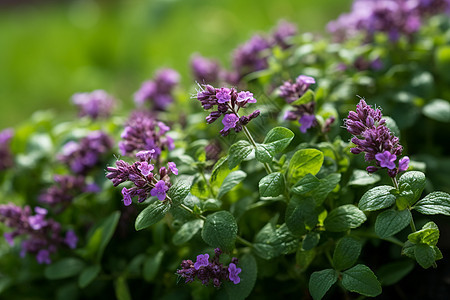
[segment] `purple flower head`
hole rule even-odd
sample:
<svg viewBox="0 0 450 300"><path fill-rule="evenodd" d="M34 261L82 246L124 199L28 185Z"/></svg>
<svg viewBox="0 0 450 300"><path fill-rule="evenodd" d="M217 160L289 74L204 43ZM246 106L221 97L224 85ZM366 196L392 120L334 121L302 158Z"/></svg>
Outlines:
<svg viewBox="0 0 450 300"><path fill-rule="evenodd" d="M278 45L279 46L283 49L285 49L289 48L290 44L289 39L298 34L298 30L296 25L283 20L279 22L279 23L272 36L272 37L274 44Z"/></svg>
<svg viewBox="0 0 450 300"><path fill-rule="evenodd" d="M314 84L316 83L315 79L312 77L304 75L299 75L296 80L296 83L300 85L307 85L309 88L309 85Z"/></svg>
<svg viewBox="0 0 450 300"><path fill-rule="evenodd" d="M396 167L395 162L395 161L397 158L395 154L391 154L389 151L385 151L382 153L377 153L375 156L376 159L381 167L385 167L389 169L393 169Z"/></svg>
<svg viewBox="0 0 450 300"><path fill-rule="evenodd" d="M175 163L173 162L168 162L168 165L169 169L174 175L178 175L178 170Z"/></svg>
<svg viewBox="0 0 450 300"><path fill-rule="evenodd" d="M194 54L191 59L191 69L193 74L196 81L202 83L210 83L214 84L218 81L221 70L218 62L205 58L197 54Z"/></svg>
<svg viewBox="0 0 450 300"><path fill-rule="evenodd" d="M13 130L11 129L5 129L1 131L0 132L0 158L1 156L0 163L0 171L8 169L12 167L14 163L13 159L13 155L10 149L10 141L13 136Z"/></svg>
<svg viewBox="0 0 450 300"><path fill-rule="evenodd" d="M242 91L237 94L237 98L236 101L240 103L244 103L244 105L247 103L255 103L258 101L254 98L253 97L253 93L246 91Z"/></svg>
<svg viewBox="0 0 450 300"><path fill-rule="evenodd" d="M134 99L135 103L139 106L143 106L147 100L152 98L155 96L157 89L156 83L152 80L148 80L148 81L143 82L140 88L134 95Z"/></svg>
<svg viewBox="0 0 450 300"><path fill-rule="evenodd" d="M290 81L285 81L282 86L279 87L279 95L286 100L287 103L292 103L305 94L311 84L315 84L315 79L312 77L304 75L299 75L296 79L295 84Z"/></svg>
<svg viewBox="0 0 450 300"><path fill-rule="evenodd" d="M14 244L14 234L11 232L5 232L4 235L5 240L7 241L10 246L13 246Z"/></svg>
<svg viewBox="0 0 450 300"><path fill-rule="evenodd" d="M240 279L238 275L242 271L241 268L237 268L235 264L234 263L230 263L228 267L229 275L229 279L235 284L236 284L240 283Z"/></svg>
<svg viewBox="0 0 450 300"><path fill-rule="evenodd" d="M142 163L138 166L138 168L144 176L148 176L154 168L154 166L153 165L148 163L145 160L144 162L140 162Z"/></svg>
<svg viewBox="0 0 450 300"><path fill-rule="evenodd" d="M399 172L405 171L407 170L409 166L410 160L408 156L406 156L402 158L399 161L399 169L398 167Z"/></svg>
<svg viewBox="0 0 450 300"><path fill-rule="evenodd" d="M196 261L194 265L195 270L199 270L202 267L207 267L209 264L209 254L200 254L202 255L198 255Z"/></svg>
<svg viewBox="0 0 450 300"><path fill-rule="evenodd" d="M226 114L223 119L222 122L224 126L223 130L226 131L231 130L229 129L234 128L239 120L239 119L236 115L232 114Z"/></svg>
<svg viewBox="0 0 450 300"><path fill-rule="evenodd" d="M166 196L166 192L169 188L166 185L165 181L163 180L159 180L155 185L155 186L151 191L151 196L155 196L157 197L159 201L161 201L165 200Z"/></svg>
<svg viewBox="0 0 450 300"><path fill-rule="evenodd" d="M64 241L71 249L75 249L78 242L78 238L73 230L70 230L66 232L66 237L65 235Z"/></svg>
<svg viewBox="0 0 450 300"><path fill-rule="evenodd" d="M304 133L315 124L315 121L316 119L314 115L304 114L299 120L300 125L301 123L300 130L303 134Z"/></svg>
<svg viewBox="0 0 450 300"><path fill-rule="evenodd" d="M116 104L116 100L105 92L104 90L96 90L90 93L77 93L72 96L72 102L79 108L79 117L87 116L93 119L104 118L108 118Z"/></svg>
<svg viewBox="0 0 450 300"><path fill-rule="evenodd" d="M38 252L36 256L36 259L39 264L44 264L42 263L49 264L51 263L50 254L48 250L44 249Z"/></svg>
<svg viewBox="0 0 450 300"><path fill-rule="evenodd" d="M132 201L132 197L131 197L130 193L126 187L125 186L122 190L123 200L125 206L127 206L131 205Z"/></svg>
<svg viewBox="0 0 450 300"><path fill-rule="evenodd" d="M256 71L262 70L268 67L267 57L268 55L263 51L271 47L269 42L264 38L258 35L255 35L248 41L244 44L238 47L233 53L233 66L236 71L238 75L238 81L246 75Z"/></svg>
<svg viewBox="0 0 450 300"><path fill-rule="evenodd" d="M227 88L220 88L216 93L216 95L218 103L226 103L230 101L231 99L231 90Z"/></svg>
<svg viewBox="0 0 450 300"><path fill-rule="evenodd" d="M61 211L65 209L69 205L70 205L75 196L79 195L81 193L85 190L86 184L83 177L79 176L63 175L54 175L54 184L45 190L39 195L38 200L42 203L48 204L53 207L60 207L57 211Z"/></svg>

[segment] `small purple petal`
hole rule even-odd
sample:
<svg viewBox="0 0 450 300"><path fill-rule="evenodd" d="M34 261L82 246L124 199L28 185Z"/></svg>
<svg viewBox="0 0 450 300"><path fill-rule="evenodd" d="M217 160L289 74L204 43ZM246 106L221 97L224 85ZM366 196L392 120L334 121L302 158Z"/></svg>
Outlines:
<svg viewBox="0 0 450 300"><path fill-rule="evenodd" d="M168 188L163 180L161 180L157 182L155 186L151 191L151 196L157 196L158 200L162 201L165 200L166 196L166 192L168 189Z"/></svg>
<svg viewBox="0 0 450 300"><path fill-rule="evenodd" d="M216 98L218 99L218 103L226 103L230 101L231 99L231 90L227 88L220 88L219 91L216 92Z"/></svg>
<svg viewBox="0 0 450 300"><path fill-rule="evenodd" d="M396 158L397 158L395 154L391 154L389 151L385 151L382 153L377 153L375 156L376 160L379 162L381 167L385 167L389 169L393 169L396 167L395 162Z"/></svg>
<svg viewBox="0 0 450 300"><path fill-rule="evenodd" d="M10 246L13 246L14 244L14 236L12 232L7 232L9 233L4 233L4 237L6 241L7 241Z"/></svg>
<svg viewBox="0 0 450 300"><path fill-rule="evenodd" d="M407 170L409 166L410 160L408 156L406 156L404 157L399 160L399 172L405 171Z"/></svg>
<svg viewBox="0 0 450 300"><path fill-rule="evenodd" d="M142 163L138 166L138 168L141 172L142 175L147 176L149 175L154 168L154 166L153 165L148 163L145 160L144 162L140 162Z"/></svg>
<svg viewBox="0 0 450 300"><path fill-rule="evenodd" d="M178 175L178 170L175 163L173 162L168 162L168 166L170 170L174 175Z"/></svg>
<svg viewBox="0 0 450 300"><path fill-rule="evenodd" d="M42 263L48 264L52 263L51 262L49 250L43 249L39 251L36 256L36 259L39 264L44 264Z"/></svg>
<svg viewBox="0 0 450 300"><path fill-rule="evenodd" d="M300 125L301 123L300 130L302 133L306 133L307 130L312 127L316 119L314 115L304 114L299 120Z"/></svg>
<svg viewBox="0 0 450 300"><path fill-rule="evenodd" d="M128 206L132 203L132 199L130 194L127 188L124 187L122 190L123 199L125 207L126 206Z"/></svg>
<svg viewBox="0 0 450 300"><path fill-rule="evenodd" d="M194 265L195 270L197 270L201 267L205 267L209 265L209 254L202 254L197 256L197 259Z"/></svg>
<svg viewBox="0 0 450 300"><path fill-rule="evenodd" d="M237 268L235 264L234 263L230 263L228 267L229 275L229 279L235 284L236 284L240 283L240 279L238 275L242 271L241 268Z"/></svg>
<svg viewBox="0 0 450 300"><path fill-rule="evenodd" d="M78 238L73 230L68 230L70 231L67 231L64 241L71 249L75 249L78 241Z"/></svg>
<svg viewBox="0 0 450 300"><path fill-rule="evenodd" d="M223 130L226 131L231 130L229 129L234 128L239 120L239 119L236 115L232 114L226 114L223 119L222 122L222 123L224 126Z"/></svg>

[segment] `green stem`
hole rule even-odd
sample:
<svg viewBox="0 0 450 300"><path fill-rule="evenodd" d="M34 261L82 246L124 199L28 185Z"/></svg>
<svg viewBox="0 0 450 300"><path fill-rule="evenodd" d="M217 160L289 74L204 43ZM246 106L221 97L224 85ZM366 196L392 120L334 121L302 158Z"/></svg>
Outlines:
<svg viewBox="0 0 450 300"><path fill-rule="evenodd" d="M378 236L375 234L371 232L355 231L352 233L358 236L370 238L374 238L384 240L392 243L401 247L405 246L404 245L401 241L393 237L390 237L382 239Z"/></svg>
<svg viewBox="0 0 450 300"><path fill-rule="evenodd" d="M209 181L207 180L205 175L203 169L201 169L199 168L200 173L208 188L212 197L215 198L216 198L216 196L211 186Z"/></svg>
<svg viewBox="0 0 450 300"><path fill-rule="evenodd" d="M256 150L256 147L257 145L248 129L247 130L246 126L242 126L243 128L243 130L246 136L249 141L253 146ZM269 164L267 163L263 163L263 164L265 168L267 173L269 174L273 172Z"/></svg>
<svg viewBox="0 0 450 300"><path fill-rule="evenodd" d="M413 218L411 217L410 225L412 232L416 232L417 230L415 226Z"/></svg>
<svg viewBox="0 0 450 300"><path fill-rule="evenodd" d="M253 247L253 245L248 241L239 236L238 237L237 235L236 240L239 242L249 247Z"/></svg>

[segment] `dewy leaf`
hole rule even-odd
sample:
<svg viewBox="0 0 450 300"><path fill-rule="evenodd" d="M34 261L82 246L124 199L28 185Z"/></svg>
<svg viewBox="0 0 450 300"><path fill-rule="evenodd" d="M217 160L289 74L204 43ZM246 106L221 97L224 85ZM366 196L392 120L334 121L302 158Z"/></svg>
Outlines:
<svg viewBox="0 0 450 300"><path fill-rule="evenodd" d="M253 148L249 142L244 140L239 140L239 141L230 146L228 154L228 165L229 169L233 169L234 168L238 165L250 154L253 149Z"/></svg>
<svg viewBox="0 0 450 300"><path fill-rule="evenodd" d="M142 211L137 217L135 223L135 230L141 230L150 226L156 223L162 219L169 210L171 206L168 202L164 202L156 201L151 204Z"/></svg>
<svg viewBox="0 0 450 300"><path fill-rule="evenodd" d="M200 219L196 219L183 224L181 227L175 234L172 239L173 244L177 246L181 245L189 241L203 226L204 221Z"/></svg>
<svg viewBox="0 0 450 300"><path fill-rule="evenodd" d="M82 271L85 266L85 264L81 259L72 257L68 257L60 260L50 265L45 268L44 274L46 278L51 280L60 279L71 277L77 275Z"/></svg>
<svg viewBox="0 0 450 300"><path fill-rule="evenodd" d="M292 157L289 163L288 170L288 177L290 182L293 183L297 182L300 178L304 177L306 174L310 173L315 176L319 171L323 164L324 156L322 152L316 149L303 149L297 151Z"/></svg>
<svg viewBox="0 0 450 300"><path fill-rule="evenodd" d="M333 256L333 265L336 270L344 270L349 268L353 266L356 262L361 252L362 246L360 242L354 238L347 236L339 240L336 246Z"/></svg>
<svg viewBox="0 0 450 300"><path fill-rule="evenodd" d="M83 289L83 288L87 287L90 283L96 279L98 275L101 271L101 266L96 264L87 267L82 271L78 278L78 283L79 287Z"/></svg>
<svg viewBox="0 0 450 300"><path fill-rule="evenodd" d="M412 233L408 235L408 240L416 244L422 243L431 246L436 246L439 239L440 234L439 230L437 226L434 222L429 222L423 226L421 230Z"/></svg>
<svg viewBox="0 0 450 300"><path fill-rule="evenodd" d="M448 193L437 191L429 194L415 204L414 209L423 214L429 215L440 214L450 216L450 196Z"/></svg>
<svg viewBox="0 0 450 300"><path fill-rule="evenodd" d="M234 284L230 282L225 282L224 287L230 299L236 300L245 299L249 296L255 284L257 277L257 264L255 258L250 254L244 254L239 260L237 267L241 268L241 273L239 274L240 280L239 284Z"/></svg>
<svg viewBox="0 0 450 300"><path fill-rule="evenodd" d="M390 193L390 191L394 190L394 187L390 186L382 185L384 186L378 186L371 189L366 192L362 197L358 205L359 208L364 211L373 211L385 208L392 206L395 202L396 196Z"/></svg>
<svg viewBox="0 0 450 300"><path fill-rule="evenodd" d="M413 192L413 197L409 200L409 204L412 205L419 199L425 186L426 182L426 178L424 174L424 173L417 171L410 171L405 173L399 178L399 179L398 183L401 191L405 190L409 190Z"/></svg>
<svg viewBox="0 0 450 300"><path fill-rule="evenodd" d="M321 205L331 191L333 191L340 181L341 177L341 174L337 173L333 173L328 175L324 178L320 180L320 184L310 192L311 196L313 197L316 202L316 205Z"/></svg>
<svg viewBox="0 0 450 300"><path fill-rule="evenodd" d="M399 281L413 270L415 265L414 261L407 259L408 260L403 260L390 263L382 265L377 271L377 275L380 281L383 286L393 285Z"/></svg>
<svg viewBox="0 0 450 300"><path fill-rule="evenodd" d="M449 123L450 121L450 104L448 101L440 99L434 99L423 107L423 114L429 118L430 118L437 121Z"/></svg>
<svg viewBox="0 0 450 300"><path fill-rule="evenodd" d="M313 228L317 224L318 220L318 213L316 210L316 205L314 201L311 197L304 198L296 196L291 198L291 199L287 207L286 212L285 221L286 219L286 225L289 229L290 232L296 236L301 236L307 232L307 227Z"/></svg>
<svg viewBox="0 0 450 300"><path fill-rule="evenodd" d="M315 101L315 95L313 91L309 89L308 89L300 98L291 103L291 105L300 105L308 103L312 101Z"/></svg>
<svg viewBox="0 0 450 300"><path fill-rule="evenodd" d="M355 169L348 183L348 185L359 186L365 186L373 184L379 181L380 180L380 176L376 174L371 174L364 170Z"/></svg>
<svg viewBox="0 0 450 300"><path fill-rule="evenodd" d="M399 232L405 228L410 222L412 217L410 211L407 209L400 211L391 209L378 214L375 224L375 231L377 235L381 238L387 238Z"/></svg>
<svg viewBox="0 0 450 300"><path fill-rule="evenodd" d="M230 170L227 166L228 156L224 156L226 157L221 157L216 163L213 168L210 179L210 183L212 184L218 180L221 185L221 183L227 175L231 172Z"/></svg>
<svg viewBox="0 0 450 300"><path fill-rule="evenodd" d="M272 161L275 154L282 152L290 143L294 137L294 133L290 130L286 128L282 127L276 127L269 131L263 143L257 145L255 154L257 160L264 163L268 163Z"/></svg>
<svg viewBox="0 0 450 300"><path fill-rule="evenodd" d="M259 192L261 197L275 197L283 193L285 188L285 183L283 174L282 174L278 172L274 172L274 173L269 174L262 178L259 183Z"/></svg>
<svg viewBox="0 0 450 300"><path fill-rule="evenodd" d="M436 253L433 247L425 244L417 244L414 250L415 257L418 263L425 269L430 268L428 267L432 266L435 261Z"/></svg>
<svg viewBox="0 0 450 300"><path fill-rule="evenodd" d="M313 175L309 173L308 173L295 184L291 191L296 194L301 195L309 192L316 188L320 184L320 180Z"/></svg>
<svg viewBox="0 0 450 300"><path fill-rule="evenodd" d="M273 224L269 222L269 223L265 225L255 237L253 251L260 257L267 260L274 258L283 254L287 254L295 252L298 248L299 241L296 237L292 235L288 229L285 224L281 225L278 229Z"/></svg>
<svg viewBox="0 0 450 300"><path fill-rule="evenodd" d="M230 173L224 180L221 187L220 188L218 194L218 199L220 199L228 192L245 179L247 175L246 173L240 170L238 170Z"/></svg>
<svg viewBox="0 0 450 300"><path fill-rule="evenodd" d="M337 281L338 275L336 271L332 269L325 269L325 270L313 272L310 277L309 284L309 290L311 295L314 300L319 300L323 298L323 297L333 284Z"/></svg>
<svg viewBox="0 0 450 300"><path fill-rule="evenodd" d="M220 248L225 251L229 251L233 249L237 234L238 228L237 224L233 216L227 211L218 211L218 212L208 215L204 224L201 235L203 239L207 244L211 246Z"/></svg>
<svg viewBox="0 0 450 300"><path fill-rule="evenodd" d="M350 205L345 205L338 207L330 212L327 217L324 221L324 225L328 231L334 232L338 232L345 231L352 228L356 228L366 221L366 217L364 213L355 206L348 204Z"/></svg>
<svg viewBox="0 0 450 300"><path fill-rule="evenodd" d="M342 284L347 290L361 294L370 297L374 297L378 295L382 292L381 286L374 273L366 266L362 264L358 264L352 268L347 270L342 273Z"/></svg>
<svg viewBox="0 0 450 300"><path fill-rule="evenodd" d="M187 196L189 194L190 190L191 187L189 182L184 180L179 180L173 185L172 185L168 191L168 195L171 199L174 206L176 206L180 205Z"/></svg>

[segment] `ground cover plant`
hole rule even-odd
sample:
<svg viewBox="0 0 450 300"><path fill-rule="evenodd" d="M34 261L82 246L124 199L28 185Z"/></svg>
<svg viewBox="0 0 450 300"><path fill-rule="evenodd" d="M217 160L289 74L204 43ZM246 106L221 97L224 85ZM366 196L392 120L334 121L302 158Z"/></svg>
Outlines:
<svg viewBox="0 0 450 300"><path fill-rule="evenodd" d="M60 120L49 112L38 112L25 125L0 131L0 188L1 192L0 219L4 240L0 245L0 295L8 299L88 299L92 298L143 299L263 299L289 297L304 299L357 299L365 297L427 299L447 299L450 291L446 282L449 244L439 236L447 234L450 211L449 131L450 113L450 26L448 1L360 1L355 1L351 12L329 23L329 38L301 32L292 24L281 20L271 32L254 36L233 50L229 67L201 55L201 49L191 58L192 77L190 86L182 86L178 71L161 67L134 94L135 107L119 111L120 101L103 90L73 94L71 101L74 109L73 120Z"/></svg>

